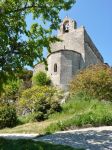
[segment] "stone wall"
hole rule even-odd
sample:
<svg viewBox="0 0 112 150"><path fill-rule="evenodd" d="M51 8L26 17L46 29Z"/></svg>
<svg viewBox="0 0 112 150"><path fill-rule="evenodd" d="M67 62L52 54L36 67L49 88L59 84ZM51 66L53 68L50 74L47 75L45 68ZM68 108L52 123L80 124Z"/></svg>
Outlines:
<svg viewBox="0 0 112 150"><path fill-rule="evenodd" d="M48 73L47 71L48 75L48 77L49 75L52 81L53 85L58 86L60 85L60 77L61 63L61 53L54 53L50 55L49 56L47 60L48 62ZM57 64L57 72L54 72L54 64Z"/></svg>
<svg viewBox="0 0 112 150"><path fill-rule="evenodd" d="M50 55L49 54L48 61L48 74L50 77L53 83L53 85L57 86L61 88L66 89L70 81L75 73L77 73L77 72L80 68L81 56L80 54L74 51L66 50L61 50L56 52L55 52ZM54 65L57 64L57 72L54 72Z"/></svg>
<svg viewBox="0 0 112 150"><path fill-rule="evenodd" d="M77 28L77 24L76 21L67 17L65 17L65 18L62 23L61 22L60 28L58 32L58 36L62 35L64 33L63 26L65 23L65 22L69 22L69 32L75 31L73 30Z"/></svg>
<svg viewBox="0 0 112 150"><path fill-rule="evenodd" d="M70 51L69 49L69 51L65 50L66 51L61 51L61 73L60 80L60 84L62 88L66 89L69 84L69 83L72 79L75 74L80 70L80 66L81 56L80 54L74 51Z"/></svg>
<svg viewBox="0 0 112 150"><path fill-rule="evenodd" d="M44 63L40 63L34 66L33 75L34 75L40 71L42 71L46 72L45 68L45 64Z"/></svg>
<svg viewBox="0 0 112 150"><path fill-rule="evenodd" d="M96 47L87 33L85 29L84 31L84 40L85 54L85 65L87 66L91 64L102 63L104 63L103 57L101 55L99 51Z"/></svg>
<svg viewBox="0 0 112 150"><path fill-rule="evenodd" d="M51 50L52 52L60 50L72 50L74 51L82 54L83 57L84 55L84 29L85 28L81 27L77 29L75 29L71 32L62 34L63 35L58 36L58 38L62 40L61 42L57 42L52 44L51 46Z"/></svg>
<svg viewBox="0 0 112 150"><path fill-rule="evenodd" d="M89 43L85 43L85 67L89 67L88 66L96 64L101 62L94 53L92 49L88 44Z"/></svg>

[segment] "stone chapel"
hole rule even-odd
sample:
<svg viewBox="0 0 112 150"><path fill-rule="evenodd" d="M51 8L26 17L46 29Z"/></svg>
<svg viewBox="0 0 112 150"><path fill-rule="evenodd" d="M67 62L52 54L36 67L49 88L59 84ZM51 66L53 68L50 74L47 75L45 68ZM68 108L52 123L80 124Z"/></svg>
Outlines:
<svg viewBox="0 0 112 150"><path fill-rule="evenodd" d="M62 23L61 23L59 32L57 36L58 38L62 40L61 42L57 42L52 44L51 47L51 53L47 56L48 68L47 74L50 76L53 85L63 89L66 90L68 86L70 81L75 74L80 70L89 66L93 64L102 63L104 62L103 58L98 50L94 44L83 26L77 28L77 24L74 20L67 17L65 17L65 18ZM45 67L44 64L40 63L34 66L34 74L38 72L39 71L45 71Z"/></svg>

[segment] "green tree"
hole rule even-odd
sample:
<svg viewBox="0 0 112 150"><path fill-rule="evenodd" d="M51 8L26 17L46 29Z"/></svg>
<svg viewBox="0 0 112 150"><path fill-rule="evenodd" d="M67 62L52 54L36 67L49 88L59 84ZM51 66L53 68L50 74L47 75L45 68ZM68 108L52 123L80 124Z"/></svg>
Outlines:
<svg viewBox="0 0 112 150"><path fill-rule="evenodd" d="M18 79L16 80L14 80L10 81L12 80L7 81L7 84L3 84L3 89L5 89L1 92L0 99L0 105L5 105L6 104L11 105L9 104L14 104L15 101L18 100L20 92L20 89L22 85L22 81Z"/></svg>
<svg viewBox="0 0 112 150"><path fill-rule="evenodd" d="M50 85L51 84L51 80L47 75L45 72L41 71L37 73L35 73L37 74L33 76L32 80L34 85L44 86L45 85Z"/></svg>
<svg viewBox="0 0 112 150"><path fill-rule="evenodd" d="M10 77L14 76L16 72L19 72L25 65L29 65L31 66L33 65L33 61L38 58L41 62L42 61L46 62L44 57L43 56L43 49L46 48L50 53L50 43L59 40L55 37L51 37L54 30L58 29L60 21L59 14L61 10L66 10L70 9L75 2L75 0L22 0L1 0L0 3L0 85L1 85ZM30 29L27 27L26 18L28 15L36 22L31 25ZM23 40L23 36L25 37Z"/></svg>
<svg viewBox="0 0 112 150"><path fill-rule="evenodd" d="M85 95L88 96L98 98L100 100L105 100L112 101L112 68L107 65L103 64L98 64L90 66L89 67L81 71L80 72L80 73L73 77L75 78L71 81L70 88L71 95L74 95L79 94L83 96Z"/></svg>

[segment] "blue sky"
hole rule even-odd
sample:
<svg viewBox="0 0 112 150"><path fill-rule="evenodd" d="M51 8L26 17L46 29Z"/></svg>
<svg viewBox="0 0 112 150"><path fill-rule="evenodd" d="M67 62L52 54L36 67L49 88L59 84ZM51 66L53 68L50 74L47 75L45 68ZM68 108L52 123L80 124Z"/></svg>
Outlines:
<svg viewBox="0 0 112 150"><path fill-rule="evenodd" d="M81 25L85 26L86 29L91 38L98 49L102 55L104 59L104 62L110 64L108 65L112 66L112 0L77 0L75 4L70 10L66 12L62 11L60 14L61 19L64 19L64 17L68 16L73 19L77 21L78 27L83 26ZM27 19L28 26L29 28L32 22L32 20L30 14ZM46 54L48 53L44 52L44 56L48 55Z"/></svg>
<svg viewBox="0 0 112 150"><path fill-rule="evenodd" d="M91 38L95 44L96 46L99 50L103 57L105 62L112 66L112 0L77 0L76 4L72 7L72 9L67 12L61 12L60 16L61 16L62 20L66 15L76 20L79 27L82 25L85 26L86 29Z"/></svg>

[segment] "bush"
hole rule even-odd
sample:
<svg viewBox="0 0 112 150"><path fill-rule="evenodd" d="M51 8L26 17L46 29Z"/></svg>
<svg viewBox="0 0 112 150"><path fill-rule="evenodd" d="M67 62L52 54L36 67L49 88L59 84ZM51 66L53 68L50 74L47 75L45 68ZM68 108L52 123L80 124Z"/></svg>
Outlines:
<svg viewBox="0 0 112 150"><path fill-rule="evenodd" d="M33 113L35 118L35 120L42 121L40 120L44 120L49 117L48 116L54 112L56 112L57 110L57 112L61 111L61 107L58 100L58 94L57 90L53 87L43 86L37 86L33 87L24 91L22 94L22 97L20 99L18 104L19 108L19 113L25 114L29 114ZM26 109L26 113L25 111Z"/></svg>
<svg viewBox="0 0 112 150"><path fill-rule="evenodd" d="M13 106L3 105L1 106L0 107L0 128L8 127L12 127L16 125L17 121L16 111L14 107Z"/></svg>
<svg viewBox="0 0 112 150"><path fill-rule="evenodd" d="M3 90L4 89L1 93L0 98L0 104L4 104L2 103L6 104L9 104L14 102L18 99L19 95L19 89L21 85L22 82L21 81L17 79L18 80L9 80L6 85L5 83L3 86Z"/></svg>
<svg viewBox="0 0 112 150"><path fill-rule="evenodd" d="M91 96L95 97L101 100L108 100L112 101L112 68L109 67L105 65L95 65L93 66L92 66L82 71L74 77L74 78L71 83L70 88L71 94L73 95L77 93L84 93Z"/></svg>
<svg viewBox="0 0 112 150"><path fill-rule="evenodd" d="M41 72L39 72L35 75L33 76L32 81L33 79L33 84L36 85L42 86L46 85L50 85L51 81L50 79L45 72L39 71Z"/></svg>
<svg viewBox="0 0 112 150"><path fill-rule="evenodd" d="M22 83L21 90L24 90L28 88L31 88L32 84L32 81L33 71L25 69L23 69L17 76L19 79L23 81Z"/></svg>

